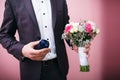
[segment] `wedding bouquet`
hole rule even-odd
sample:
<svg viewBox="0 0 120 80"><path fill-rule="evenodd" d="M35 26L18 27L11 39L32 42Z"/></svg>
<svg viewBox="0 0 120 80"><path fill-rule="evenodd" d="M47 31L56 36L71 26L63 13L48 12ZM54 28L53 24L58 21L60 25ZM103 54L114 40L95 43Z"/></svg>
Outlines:
<svg viewBox="0 0 120 80"><path fill-rule="evenodd" d="M87 57L87 55L84 51L85 49L85 45L89 43L90 41L94 39L94 38L99 32L99 30L94 22L85 20L81 20L79 23L73 22L72 22L68 24L66 24L64 32L62 35L62 39L66 39L71 41L70 42L78 47L78 51L80 63L80 71L84 72L88 72L90 69L89 70L89 65Z"/></svg>

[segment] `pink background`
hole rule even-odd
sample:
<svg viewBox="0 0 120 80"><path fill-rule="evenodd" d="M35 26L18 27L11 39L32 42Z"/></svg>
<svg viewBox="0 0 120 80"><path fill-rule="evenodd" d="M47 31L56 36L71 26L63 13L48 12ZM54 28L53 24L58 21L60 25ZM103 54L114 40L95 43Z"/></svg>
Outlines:
<svg viewBox="0 0 120 80"><path fill-rule="evenodd" d="M86 19L94 21L98 26L100 29L100 33L92 42L89 60L91 72L79 72L79 67L78 54L70 50L70 49L66 44L67 48L68 55L70 67L68 76L68 80L120 80L120 65L119 61L120 55L120 35L119 37L120 31L119 32L120 26L120 0L67 0L68 4L70 19L71 17L70 21L77 21L77 22L81 19ZM19 63L12 55L8 54L6 50L2 48L1 44L0 47L0 80L19 80ZM4 5L5 0L0 0L0 25L1 25L3 17Z"/></svg>

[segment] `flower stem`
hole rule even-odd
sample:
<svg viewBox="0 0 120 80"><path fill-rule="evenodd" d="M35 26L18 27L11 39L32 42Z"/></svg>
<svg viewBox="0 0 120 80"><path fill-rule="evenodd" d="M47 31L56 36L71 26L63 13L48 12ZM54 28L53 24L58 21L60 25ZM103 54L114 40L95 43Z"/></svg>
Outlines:
<svg viewBox="0 0 120 80"><path fill-rule="evenodd" d="M88 66L80 66L80 71L83 72L89 72L90 70L89 64Z"/></svg>

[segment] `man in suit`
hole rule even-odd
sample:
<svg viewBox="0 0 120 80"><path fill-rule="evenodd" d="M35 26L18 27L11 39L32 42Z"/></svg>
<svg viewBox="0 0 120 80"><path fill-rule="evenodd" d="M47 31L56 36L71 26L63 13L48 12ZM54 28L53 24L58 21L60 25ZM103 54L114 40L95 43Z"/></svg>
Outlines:
<svg viewBox="0 0 120 80"><path fill-rule="evenodd" d="M64 27L68 22L69 20L68 12L66 2L66 0L6 0L5 6L4 17L2 25L0 31L0 42L4 48L6 48L9 53L11 54L20 61L20 72L21 80L66 80L66 76L68 72L68 61L66 52L64 42L61 38L61 34L63 33ZM38 50L34 49L34 47L38 44L40 39L45 39L49 41L50 45L49 48L46 48ZM17 29L19 36L19 41L16 40L15 35Z"/></svg>

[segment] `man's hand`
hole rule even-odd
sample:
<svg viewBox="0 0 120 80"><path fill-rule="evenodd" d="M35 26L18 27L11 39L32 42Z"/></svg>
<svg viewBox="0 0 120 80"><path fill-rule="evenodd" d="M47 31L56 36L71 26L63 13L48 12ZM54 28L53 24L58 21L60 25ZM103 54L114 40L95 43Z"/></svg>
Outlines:
<svg viewBox="0 0 120 80"><path fill-rule="evenodd" d="M91 43L89 43L85 45L85 49L86 48L84 52L89 56L89 54ZM78 53L78 47L77 46L73 44L72 47L75 52Z"/></svg>
<svg viewBox="0 0 120 80"><path fill-rule="evenodd" d="M40 41L34 41L36 42L31 42L25 45L22 49L22 55L25 57L30 58L28 59L39 61L43 59L48 52L50 52L50 48L46 48L38 50L35 50L34 47L35 46L40 43L38 42Z"/></svg>

